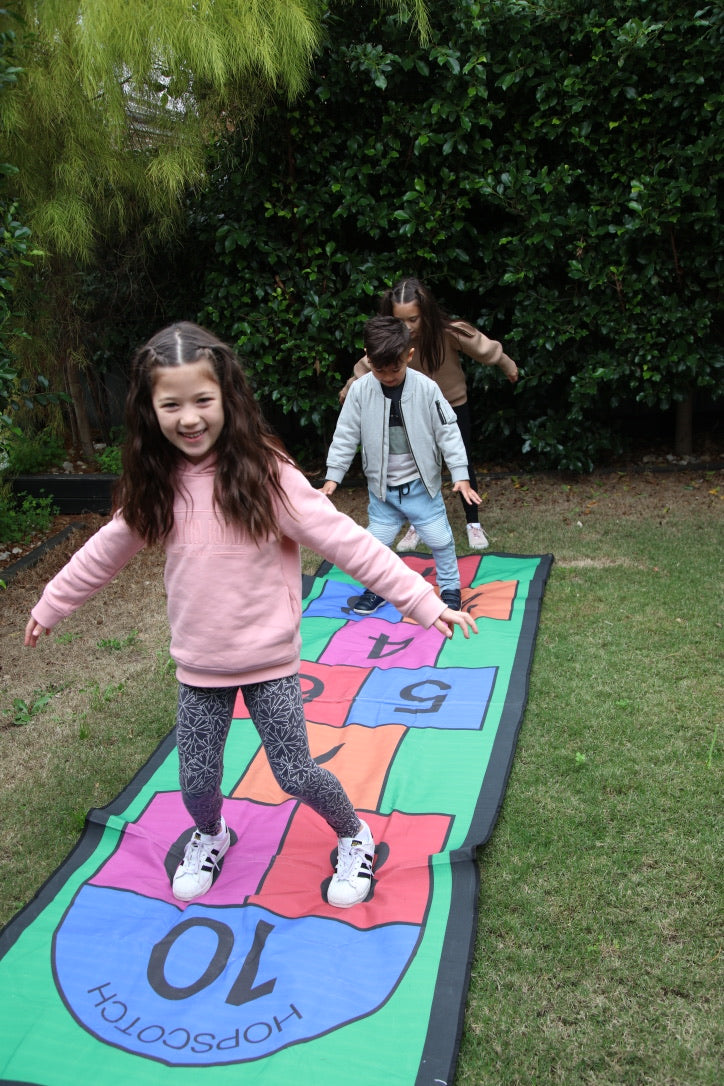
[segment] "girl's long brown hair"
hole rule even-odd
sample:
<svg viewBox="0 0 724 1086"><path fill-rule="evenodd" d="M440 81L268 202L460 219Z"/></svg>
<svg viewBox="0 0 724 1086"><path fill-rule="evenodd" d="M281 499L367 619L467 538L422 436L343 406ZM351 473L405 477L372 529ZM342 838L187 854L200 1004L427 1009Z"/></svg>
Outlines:
<svg viewBox="0 0 724 1086"><path fill-rule="evenodd" d="M446 347L445 338L453 323L453 319L443 310L427 287L418 278L407 278L400 281L382 295L379 308L380 315L394 316L393 306L415 303L419 306L421 318L416 348L422 369L434 374L439 370L444 360ZM475 329L466 322L457 323L453 333L470 338L475 335Z"/></svg>
<svg viewBox="0 0 724 1086"><path fill-rule="evenodd" d="M173 508L177 471L183 456L161 432L152 403L154 376L157 369L180 366L204 359L210 363L221 390L225 422L214 449L217 457L214 490L215 503L227 523L240 525L256 542L280 532L273 498L285 501L279 478L280 460L293 461L264 418L234 351L210 332L191 322L178 322L155 334L133 357L126 406L126 437L123 453L123 470L114 494L114 509L121 511L126 522L150 545L164 541L173 526Z"/></svg>

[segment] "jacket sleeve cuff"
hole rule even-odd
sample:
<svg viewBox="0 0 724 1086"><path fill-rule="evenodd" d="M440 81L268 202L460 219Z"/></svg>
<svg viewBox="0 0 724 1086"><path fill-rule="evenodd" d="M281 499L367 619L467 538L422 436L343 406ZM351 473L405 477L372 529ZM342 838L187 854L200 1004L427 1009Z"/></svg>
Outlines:
<svg viewBox="0 0 724 1086"><path fill-rule="evenodd" d="M47 629L53 629L66 615L53 608L45 599L42 598L31 610L31 615L36 622Z"/></svg>
<svg viewBox="0 0 724 1086"><path fill-rule="evenodd" d="M325 480L333 481L339 485L341 484L347 471L327 465Z"/></svg>
<svg viewBox="0 0 724 1086"><path fill-rule="evenodd" d="M427 629L431 627L435 621L441 616L447 605L432 591L426 595L415 607L411 613L411 617L422 626Z"/></svg>

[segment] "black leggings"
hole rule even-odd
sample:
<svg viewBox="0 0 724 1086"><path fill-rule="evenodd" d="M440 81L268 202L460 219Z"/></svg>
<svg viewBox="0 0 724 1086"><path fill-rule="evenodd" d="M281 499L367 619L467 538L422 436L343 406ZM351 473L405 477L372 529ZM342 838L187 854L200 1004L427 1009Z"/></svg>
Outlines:
<svg viewBox="0 0 724 1086"><path fill-rule="evenodd" d="M468 480L473 490L477 490L477 484L470 447L471 435L471 420L468 401L453 408L456 414L459 428L468 458ZM479 523L479 511L476 505L466 502L462 495L460 496L466 523Z"/></svg>
<svg viewBox="0 0 724 1086"><path fill-rule="evenodd" d="M329 771L317 765L310 754L299 679L297 674L241 687L249 713L263 743L274 777L283 791L303 801L324 818L339 837L354 837L359 830L360 822L339 780ZM203 833L218 833L223 798L221 790L224 748L230 725L238 687L199 688L180 683L178 696L177 739L180 766L179 775L183 801L197 828Z"/></svg>

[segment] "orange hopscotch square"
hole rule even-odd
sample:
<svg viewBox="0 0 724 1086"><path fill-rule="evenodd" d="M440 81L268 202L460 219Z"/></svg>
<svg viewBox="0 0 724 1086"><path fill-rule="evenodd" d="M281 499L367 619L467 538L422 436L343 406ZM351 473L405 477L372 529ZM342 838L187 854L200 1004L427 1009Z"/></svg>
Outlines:
<svg viewBox="0 0 724 1086"><path fill-rule="evenodd" d="M474 587L461 589L461 607L475 619L484 618L506 621L510 620L519 582L515 581L492 581ZM402 622L414 624L414 620L410 618L403 618ZM439 596L439 589L435 591Z"/></svg>
<svg viewBox="0 0 724 1086"><path fill-rule="evenodd" d="M354 808L374 809L378 807L387 774L400 742L408 730L403 726L394 724L376 728L370 728L358 725L348 725L342 731L323 725L311 723L307 727L312 758L338 776ZM246 798L276 806L288 800L289 796L280 789L273 776L262 746L231 794L232 798Z"/></svg>
<svg viewBox="0 0 724 1086"><path fill-rule="evenodd" d="M493 581L462 590L462 608L475 619L482 618L488 618L506 621L510 620L513 606L519 583L516 579L512 581Z"/></svg>

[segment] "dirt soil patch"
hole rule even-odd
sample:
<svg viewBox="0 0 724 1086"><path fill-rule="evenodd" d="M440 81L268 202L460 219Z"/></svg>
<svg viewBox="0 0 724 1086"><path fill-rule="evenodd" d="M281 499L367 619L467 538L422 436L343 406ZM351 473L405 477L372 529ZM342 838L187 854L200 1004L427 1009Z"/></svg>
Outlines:
<svg viewBox="0 0 724 1086"><path fill-rule="evenodd" d="M26 557L14 555L0 563L0 578L6 578L7 588L0 591L2 622L0 630L0 699L5 707L15 698L29 699L39 689L60 688L93 675L100 687L118 680L119 654L108 651L108 643L123 642L122 665L126 672L147 665L148 651L168 642L162 573L164 556L158 549L139 553L112 583L56 629L53 636L63 636L64 652L39 654L23 647L23 634L32 606L37 602L46 583L108 518L97 514L56 517L44 539L36 538L25 547ZM595 506L597 513L613 516L648 516L670 507L685 513L688 506L700 509L703 496L721 517L722 472L698 469L666 472L643 470L605 474L605 487L597 476L565 477L559 474L535 474L521 477L481 472L478 489L485 492L487 507L512 520L541 507L564 518L575 518ZM344 486L335 493L335 505L360 523L366 525L366 490ZM448 501L452 521L459 520L456 498ZM60 542L46 543L66 531ZM9 726L0 714L0 729Z"/></svg>

